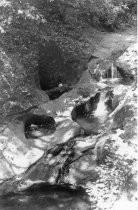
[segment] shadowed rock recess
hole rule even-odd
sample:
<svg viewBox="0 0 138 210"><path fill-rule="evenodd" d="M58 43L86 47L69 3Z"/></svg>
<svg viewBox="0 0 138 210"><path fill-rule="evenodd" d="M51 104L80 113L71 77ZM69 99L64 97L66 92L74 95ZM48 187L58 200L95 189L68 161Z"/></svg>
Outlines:
<svg viewBox="0 0 138 210"><path fill-rule="evenodd" d="M133 4L128 5L127 10L119 3L113 4L112 0L109 4L100 0L94 1L89 1L89 9L85 2L75 1L50 1L23 0L19 1L5 0L0 3L1 20L0 25L0 210L45 210L100 210L117 210L122 201L132 210L137 201L136 187L137 183L137 109L137 68L136 33L135 26L128 27L124 30L107 32L106 27L113 29L112 20L117 25L114 15L117 10L119 14L123 11L128 11ZM102 19L103 11L106 12L107 18ZM100 13L102 18L96 15Z"/></svg>
<svg viewBox="0 0 138 210"><path fill-rule="evenodd" d="M24 127L25 137L28 138L35 138L38 134L38 138L40 134L41 136L41 132L45 132L45 135L49 133L54 132L56 128L55 122L53 118L49 116L39 115L30 114L30 115L28 114L24 123Z"/></svg>
<svg viewBox="0 0 138 210"><path fill-rule="evenodd" d="M111 94L112 96L112 91L108 91L104 92L104 90L102 91L100 93L100 91L96 93L94 97L92 97L87 101L86 102L79 105L74 108L71 114L73 120L79 124L83 129L84 127L84 131L89 134L97 134L100 132L103 125L106 121L109 115L114 109L114 108L112 105L112 99Z"/></svg>

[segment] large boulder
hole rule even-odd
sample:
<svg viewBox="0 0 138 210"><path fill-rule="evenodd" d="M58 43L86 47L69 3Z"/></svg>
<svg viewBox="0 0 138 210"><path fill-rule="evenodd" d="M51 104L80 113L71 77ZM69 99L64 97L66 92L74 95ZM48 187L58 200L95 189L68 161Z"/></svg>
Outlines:
<svg viewBox="0 0 138 210"><path fill-rule="evenodd" d="M119 72L123 78L133 79L136 78L137 72L137 44L134 44L128 48L124 53L124 54L119 57L116 62L117 68Z"/></svg>
<svg viewBox="0 0 138 210"><path fill-rule="evenodd" d="M10 114L16 113L28 108L34 105L37 105L43 102L49 101L49 97L42 91L37 86L34 81L35 79L31 73L32 72L28 73L26 68L24 66L20 61L19 56L16 54L12 54L12 55L5 51L1 48L0 55L0 60L1 64L0 69L0 115L4 117L5 115ZM28 74L32 79L31 83L29 78L28 80Z"/></svg>

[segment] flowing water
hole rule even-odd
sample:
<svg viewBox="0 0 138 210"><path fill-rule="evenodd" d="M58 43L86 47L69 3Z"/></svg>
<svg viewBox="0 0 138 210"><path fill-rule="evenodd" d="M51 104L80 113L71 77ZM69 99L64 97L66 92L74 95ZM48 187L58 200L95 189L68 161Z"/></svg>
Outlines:
<svg viewBox="0 0 138 210"><path fill-rule="evenodd" d="M0 197L0 210L91 210L95 209L93 204L89 201L89 197L82 189L78 189L74 190L67 187L52 186L48 186L45 184L41 185L38 185L34 187L29 188L23 192L16 194L10 194L6 196ZM104 59L108 57L112 54L113 51L116 51L116 49L121 50L128 47L131 43L135 42L136 35L131 28L130 30L124 33L120 34L111 34L109 37L109 34L106 35L95 53L96 56ZM109 75L107 75L107 78L101 78L101 83L104 83L109 86L114 87L122 83L121 78L118 77L117 71L114 65L112 65L111 68Z"/></svg>

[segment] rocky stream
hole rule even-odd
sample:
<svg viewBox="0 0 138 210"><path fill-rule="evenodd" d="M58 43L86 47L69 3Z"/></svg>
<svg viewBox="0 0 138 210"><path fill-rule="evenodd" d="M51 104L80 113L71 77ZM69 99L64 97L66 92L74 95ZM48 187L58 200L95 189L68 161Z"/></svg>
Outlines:
<svg viewBox="0 0 138 210"><path fill-rule="evenodd" d="M1 79L3 87L1 95L0 102L2 104L0 126L0 210L87 210L96 209L107 210L111 209L116 210L122 205L122 201L132 209L136 209L137 201L136 189L137 141L136 143L137 133L136 129L137 125L137 59L136 32L134 28L128 28L126 31L118 33L103 34L101 41L96 44L95 50L91 53L91 44L87 49L92 55L88 61L86 70L81 75L77 83L67 84L59 80L57 86L46 91L46 88L44 72L39 72L41 89L31 86L27 82L25 87L19 81L17 89L21 94L18 101L11 100L9 93L16 98L16 88L13 92L8 86L12 87L12 74L18 77L18 72L10 71L5 70L10 63L12 70L14 65L22 70L22 65L15 61L16 55L12 57L12 62L9 58L1 49L0 57L5 66L1 74ZM24 71L22 71L21 77L25 80ZM7 97L3 105L3 98L6 94ZM59 63L62 64L60 61L60 54L58 54ZM17 81L15 76L13 83Z"/></svg>

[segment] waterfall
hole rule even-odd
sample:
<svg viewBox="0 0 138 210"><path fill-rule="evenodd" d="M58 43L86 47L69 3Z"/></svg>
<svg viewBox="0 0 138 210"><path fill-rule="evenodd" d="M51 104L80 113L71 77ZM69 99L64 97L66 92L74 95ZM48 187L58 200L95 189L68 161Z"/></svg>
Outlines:
<svg viewBox="0 0 138 210"><path fill-rule="evenodd" d="M117 71L117 70L116 66L112 63L111 68L111 79L118 78Z"/></svg>

